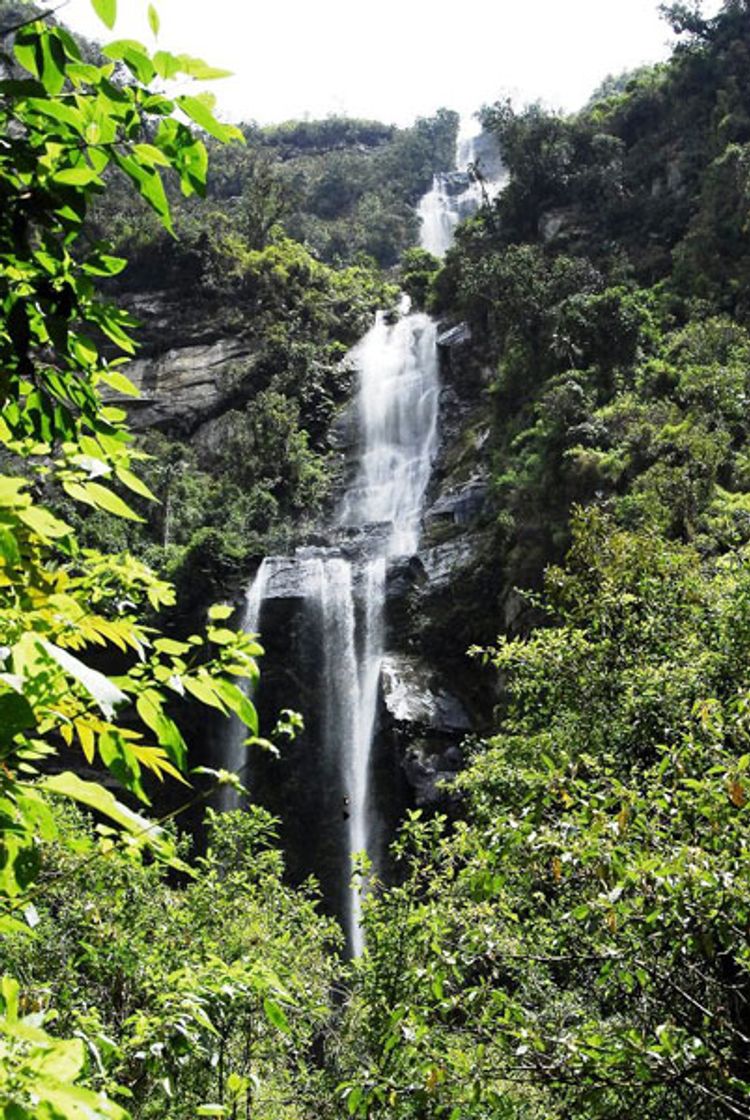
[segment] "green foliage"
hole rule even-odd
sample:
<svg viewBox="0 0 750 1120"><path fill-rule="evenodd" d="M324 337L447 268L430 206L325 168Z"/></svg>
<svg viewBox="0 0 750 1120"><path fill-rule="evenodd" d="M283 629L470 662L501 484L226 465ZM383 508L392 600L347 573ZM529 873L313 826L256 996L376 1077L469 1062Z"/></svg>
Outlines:
<svg viewBox="0 0 750 1120"><path fill-rule="evenodd" d="M414 248L406 251L401 258L400 267L400 283L402 288L411 298L415 307L422 310L426 305L431 281L436 275L440 267L440 261L427 251L419 248Z"/></svg>
<svg viewBox="0 0 750 1120"><path fill-rule="evenodd" d="M210 1114L231 1116L233 1109L250 1108L264 1115L285 1116L284 1099L312 1095L315 1076L308 1062L310 1044L330 1013L328 998L334 959L328 950L340 940L336 925L318 916L313 890L295 892L282 884L283 865L275 844L274 822L260 810L221 815L208 812L206 854L194 860L191 879L176 887L158 864L145 865L115 847L108 832L75 812L57 813L58 839L41 847L44 888L37 896L34 935L2 938L3 961L24 977L23 1000L39 1022L47 1018L69 1042L45 1041L51 1049L67 1047L76 1056L76 1072L87 1068L91 1090L79 1090L81 1101L99 1105L102 1116L125 1116L111 1098L123 1102L131 1116L188 1118ZM2 1070L7 1079L24 1076L19 1055L11 1053ZM214 1105L216 1113L200 1111Z"/></svg>
<svg viewBox="0 0 750 1120"><path fill-rule="evenodd" d="M496 736L475 748L472 764L458 782L466 800L466 820L451 831L413 816L396 848L405 866L402 882L368 902L367 953L358 967L341 1087L352 1114L367 1116L461 1115L618 1117L625 1107L649 1118L741 1115L749 1086L744 1031L749 976L744 920L750 901L747 878L747 599L750 571L746 552L705 570L692 549L618 529L597 513L578 516L568 563L549 572L543 604L557 624L482 652L506 682Z"/></svg>
<svg viewBox="0 0 750 1120"><path fill-rule="evenodd" d="M131 288L158 288L184 283L187 270L191 287L195 273L211 276L211 245L217 224L235 244L259 251L272 242L279 226L292 238L305 245L316 258L330 264L356 265L366 260L387 268L396 264L402 251L417 242L419 232L415 206L436 172L453 168L458 115L441 109L433 118L419 118L413 127L404 130L372 122L333 117L320 121L291 122L265 129L243 124L244 147L211 145L211 174L207 186L207 207L170 191L170 200L180 244L171 243L155 222L121 190L107 191L94 208L95 226L110 235L132 264L118 283Z"/></svg>
<svg viewBox="0 0 750 1120"><path fill-rule="evenodd" d="M101 347L134 353L130 316L97 296L95 281L115 275L125 264L102 244L78 245L90 201L117 167L170 230L172 225L160 169L174 170L186 195L205 192L205 146L176 115L181 112L213 135L227 140L240 134L215 120L206 95L168 98L147 88L156 76L212 77L212 70L199 60L160 51L152 59L140 44L121 40L103 49L110 62L89 64L67 31L37 21L24 23L0 59L6 76L0 84L0 128L6 138L0 152L0 352L4 370L0 440L10 464L24 460L25 473L0 478L0 627L3 637L0 695L0 934L23 938L40 922L35 903L44 892L41 846L60 840L69 855L76 851L77 837L61 833L49 802L62 798L80 802L110 821L101 855L121 844L129 867L147 848L157 860L184 869L170 837L96 782L85 780L55 759L62 747L80 750L87 764L104 766L132 797L148 803L144 774L187 780L186 744L168 709L171 698L189 696L227 716L236 714L256 737L258 717L236 678L256 679L259 648L248 636L214 625L232 610L213 607L205 632L179 642L160 635L143 617L174 602L174 590L134 556L82 548L73 527L39 501L40 495L57 496L131 522L141 519L117 489L148 500L152 493L130 468L144 456L131 448L122 410L102 405L100 388L132 391L118 359L106 360ZM126 1114L105 1095L81 1087L86 1052L81 1037L55 1041L44 1028L57 1014L19 1014L19 985L8 976L3 982L0 1038L4 1114L10 1117L120 1117ZM115 2L94 4L108 26L115 21Z"/></svg>

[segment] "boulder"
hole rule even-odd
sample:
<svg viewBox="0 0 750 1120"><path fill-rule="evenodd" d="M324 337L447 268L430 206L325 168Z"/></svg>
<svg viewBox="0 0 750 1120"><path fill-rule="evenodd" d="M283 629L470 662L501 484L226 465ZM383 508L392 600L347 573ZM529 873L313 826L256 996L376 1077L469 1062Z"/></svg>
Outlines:
<svg viewBox="0 0 750 1120"><path fill-rule="evenodd" d="M470 720L460 700L445 688L432 668L415 656L391 653L384 657L381 666L380 692L381 706L379 738L391 743L401 761L401 768L418 806L444 805L449 796L441 786L442 782L450 780L461 768L463 760L459 744L464 734L470 730Z"/></svg>
<svg viewBox="0 0 750 1120"><path fill-rule="evenodd" d="M418 725L421 729L433 731L452 736L468 731L471 725L467 714L460 701L440 685L433 669L412 655L390 653L383 658L381 669L381 688L383 708L389 720L394 723L404 725Z"/></svg>

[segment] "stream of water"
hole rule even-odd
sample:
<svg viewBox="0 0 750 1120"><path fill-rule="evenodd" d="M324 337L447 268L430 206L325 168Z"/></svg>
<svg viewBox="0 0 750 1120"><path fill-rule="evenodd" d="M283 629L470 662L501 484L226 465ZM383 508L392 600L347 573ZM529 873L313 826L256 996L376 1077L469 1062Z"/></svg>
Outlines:
<svg viewBox="0 0 750 1120"><path fill-rule="evenodd" d="M335 517L330 546L299 549L297 555L307 608L316 619L324 672L321 702L321 761L334 766L341 785L348 851L341 867L350 869L354 854L371 849L379 814L370 790L371 751L376 730L379 679L385 639L385 590L388 559L412 554L417 550L424 500L438 446L439 374L435 324L425 313L411 312L405 299L396 318L380 311L373 326L351 353L360 377L356 403L359 435L356 469ZM481 187L463 171L437 176L419 206L422 247L441 256L448 250L458 221L481 205ZM262 628L261 613L275 559L264 560L247 594L244 628L255 633ZM350 956L362 952L361 908L366 883L343 893L346 900L342 917ZM242 765L243 743L237 732L224 751L224 763L229 769ZM473 147L459 144L459 169L473 159ZM347 548L336 547L336 534L347 536Z"/></svg>

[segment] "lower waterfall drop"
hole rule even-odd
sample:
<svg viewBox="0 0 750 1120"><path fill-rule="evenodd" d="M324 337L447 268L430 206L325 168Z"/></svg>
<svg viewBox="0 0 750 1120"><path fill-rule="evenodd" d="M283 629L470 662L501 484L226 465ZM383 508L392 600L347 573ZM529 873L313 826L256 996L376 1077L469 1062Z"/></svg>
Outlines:
<svg viewBox="0 0 750 1120"><path fill-rule="evenodd" d="M260 626L260 615L273 562L273 558L264 558L260 565L246 595L244 611L240 623L241 629L247 633L258 634ZM228 732L223 752L222 765L226 770L243 775L248 763L248 754L243 744L246 736L245 726L235 719L232 723ZM229 785L222 787L220 805L223 812L238 808L240 801L239 793ZM252 694L252 684L246 682L244 686Z"/></svg>

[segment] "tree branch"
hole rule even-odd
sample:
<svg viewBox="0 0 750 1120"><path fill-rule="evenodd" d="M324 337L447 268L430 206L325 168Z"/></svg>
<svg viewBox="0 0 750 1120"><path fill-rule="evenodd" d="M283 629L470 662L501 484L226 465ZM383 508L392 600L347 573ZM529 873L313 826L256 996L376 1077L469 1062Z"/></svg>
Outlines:
<svg viewBox="0 0 750 1120"><path fill-rule="evenodd" d="M37 13L32 17L14 25L0 28L0 38L14 33L40 20L55 14L69 3L69 0L63 0L56 7Z"/></svg>

